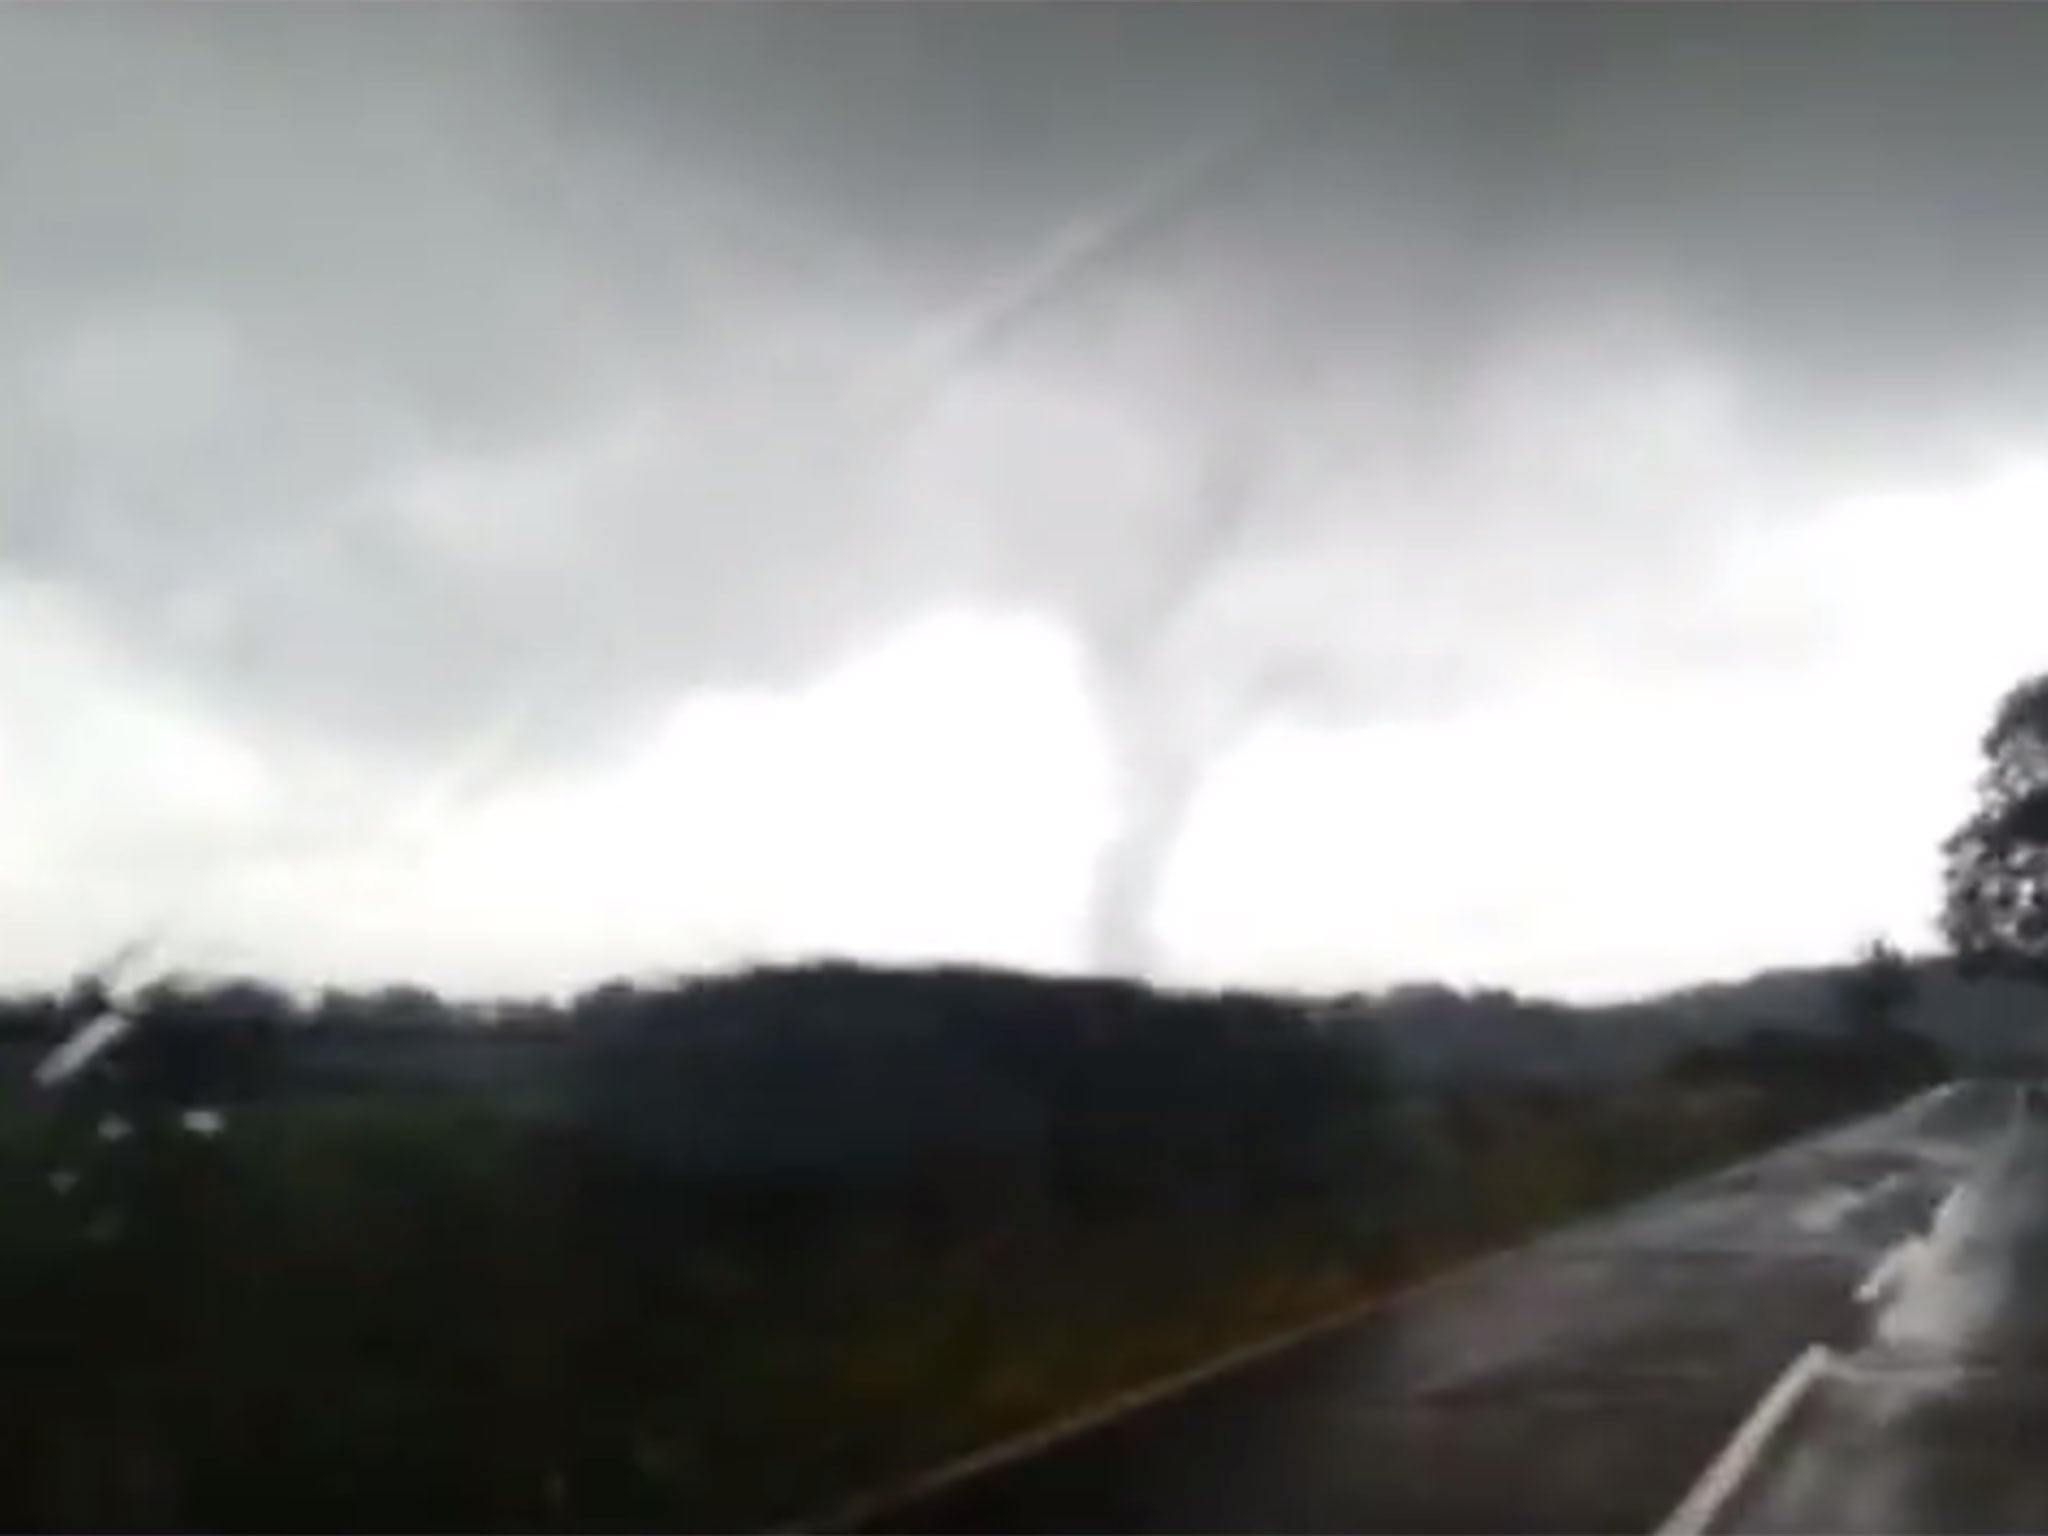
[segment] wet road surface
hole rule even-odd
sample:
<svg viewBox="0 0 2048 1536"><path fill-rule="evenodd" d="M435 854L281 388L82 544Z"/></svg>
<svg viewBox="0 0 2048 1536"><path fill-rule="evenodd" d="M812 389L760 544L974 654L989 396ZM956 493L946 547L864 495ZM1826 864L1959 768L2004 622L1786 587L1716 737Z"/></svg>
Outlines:
<svg viewBox="0 0 2048 1536"><path fill-rule="evenodd" d="M2020 1135L2019 1095L2009 1084L1958 1084L1466 1269L1319 1336L869 1518L870 1531L1590 1532L1717 1529L1874 1529L1811 1516L1826 1500L1832 1462L1799 1468L1775 1454L1729 1465L1730 1445L1795 1359L1885 1369L1869 1345L1881 1315L1908 1348L1927 1348L1926 1294L1960 1236L1999 1250L2009 1233L1980 1219L1984 1180L2048 1179L2048 1130ZM1869 1436L1899 1429L1845 1373L1825 1437L1844 1463L1861 1460ZM1779 1480L1751 1498L1739 1473ZM1983 1434L1958 1426L1958 1442L1983 1451ZM2048 1280L2048 1219L2042 1222L2040 1274ZM1792 1417L1826 1405L1808 1390Z"/></svg>
<svg viewBox="0 0 2048 1536"><path fill-rule="evenodd" d="M1705 1530L1769 1532L2048 1532L2048 1117L2036 1110L2020 1116L1973 1179L1944 1205L1924 1241L1907 1244L1877 1278L1861 1335L1813 1364L1805 1390Z"/></svg>

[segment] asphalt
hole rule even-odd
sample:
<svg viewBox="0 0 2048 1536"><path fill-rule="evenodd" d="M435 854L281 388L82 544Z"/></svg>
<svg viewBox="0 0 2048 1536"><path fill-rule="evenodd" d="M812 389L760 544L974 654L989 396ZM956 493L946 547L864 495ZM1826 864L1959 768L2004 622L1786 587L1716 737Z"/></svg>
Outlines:
<svg viewBox="0 0 2048 1536"><path fill-rule="evenodd" d="M1978 1174L1941 1212L1925 1240L1904 1250L1870 1304L1861 1337L1820 1362L1806 1391L1706 1530L1765 1532L2042 1532L2048 1528L2048 1203L2048 1113L2023 1114Z"/></svg>
<svg viewBox="0 0 2048 1536"><path fill-rule="evenodd" d="M1877 1377L1956 1333L1933 1290L1961 1253L2003 1277L2012 1266L2013 1221L1989 1222L2037 1179L2048 1196L2048 1131L2020 1127L2017 1089L1960 1083L1456 1273L1328 1332L884 1509L855 1528L880 1532L1627 1532L1759 1529L1907 1529L1880 1511L1867 1526L1835 1518L1873 1437L1941 1433L1957 1445L1956 1466L1925 1464L1929 1498L1999 1447L1977 1423L1999 1404L1966 1391L1923 1399L1923 1430L1902 1427L1858 1371ZM1785 1426L1761 1449L1738 1446L1791 1363L1823 1346ZM2025 1274L2048 1278L2048 1198L2042 1199L2038 1259L2029 1247ZM2048 1376L2040 1387L2012 1384L2033 1414L2048 1413ZM1782 1449L1811 1435L1827 1450L1803 1464ZM2012 1509L2048 1511L2016 1493Z"/></svg>

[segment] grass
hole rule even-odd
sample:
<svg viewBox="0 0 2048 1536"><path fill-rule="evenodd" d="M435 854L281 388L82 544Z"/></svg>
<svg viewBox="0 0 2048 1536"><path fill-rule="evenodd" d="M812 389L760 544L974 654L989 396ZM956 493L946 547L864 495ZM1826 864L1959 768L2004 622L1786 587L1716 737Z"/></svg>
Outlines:
<svg viewBox="0 0 2048 1536"><path fill-rule="evenodd" d="M1771 1143L1799 1118L1751 1094L1666 1087L1634 1098L1481 1094L1440 1107L1428 1146L1349 1205L1200 1217L1141 1209L1090 1219L1002 1202L940 1223L872 1208L750 1224L752 1206L609 1159L584 1139L456 1100L263 1107L244 1113L221 1143L187 1145L155 1190L167 1216L106 1246L80 1240L79 1213L44 1181L56 1128L35 1116L0 1120L0 1297L13 1321L0 1340L0 1400L13 1431L0 1457L0 1522L51 1529L730 1529L784 1521L924 1469Z"/></svg>

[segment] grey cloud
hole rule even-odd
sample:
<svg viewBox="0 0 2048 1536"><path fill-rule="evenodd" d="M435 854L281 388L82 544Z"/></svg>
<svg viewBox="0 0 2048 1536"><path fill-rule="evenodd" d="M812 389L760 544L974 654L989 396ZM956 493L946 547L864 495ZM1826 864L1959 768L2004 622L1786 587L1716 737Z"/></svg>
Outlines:
<svg viewBox="0 0 2048 1536"><path fill-rule="evenodd" d="M2030 8L1509 8L1113 6L12 10L0 27L0 326L0 560L75 580L243 711L388 745L436 742L546 678L593 711L692 681L800 667L919 600L963 591L1057 606L1105 643L1149 611L1148 570L1198 506L1207 459L1239 451L1260 462L1256 556L1215 561L1162 652L1182 679L1336 669L1352 707L1396 706L1521 665L1533 644L1680 584L1730 515L1778 515L1821 484L1907 473L2031 423L2041 399L2046 18ZM1199 168L1164 201L1144 195L1178 164Z"/></svg>

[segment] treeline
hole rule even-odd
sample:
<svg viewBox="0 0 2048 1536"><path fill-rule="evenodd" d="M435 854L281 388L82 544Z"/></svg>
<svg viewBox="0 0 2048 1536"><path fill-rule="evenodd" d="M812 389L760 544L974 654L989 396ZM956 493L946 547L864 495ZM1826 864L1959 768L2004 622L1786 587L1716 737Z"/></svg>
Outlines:
<svg viewBox="0 0 2048 1536"><path fill-rule="evenodd" d="M1726 1043L1615 1081L1534 1073L1424 1080L1401 1070L1376 1009L951 968L907 973L828 965L672 984L611 984L558 1007L486 1008L402 993L304 1003L257 984L158 986L131 1000L135 1030L54 1104L15 1113L0 1148L0 1524L48 1529L723 1529L789 1519L1119 1388L1762 1145L1791 1129L1889 1098L1945 1069L1893 1020ZM439 1095L341 1091L293 1066L322 1040L506 1031L558 1035L549 1094L500 1093L487 1076L446 1077ZM10 1004L0 1027L40 1047L98 1003L88 992ZM225 1134L192 1134L186 1112L224 1104Z"/></svg>
<svg viewBox="0 0 2048 1536"><path fill-rule="evenodd" d="M812 1013L853 1021L858 1037L936 1026L959 1038L978 1034L978 1018L1094 1015L1142 1006L1163 1017L1212 1012L1297 1013L1370 1048L1390 1078L1434 1090L1464 1084L1625 1085L1662 1072L1688 1053L1774 1040L1824 1042L1849 1028L1865 966L1781 972L1623 1004L1572 1006L1498 990L1419 985L1323 1000L1146 994L1134 1004L1124 983L1036 977L964 968L909 971L828 965L705 978L606 984L572 999L451 1000L410 985L298 996L257 980L173 978L142 988L127 1000L128 1012L156 1024L164 1050L183 1045L199 1061L232 1048L241 1064L222 1076L275 1091L400 1091L455 1086L563 1106L580 1068L568 1060L597 1041L616 1043L627 1020L642 1045L664 1032L671 1055L684 1035L709 1047L723 1032L755 1036L754 1023ZM1962 982L1949 961L1919 960L1891 965L1895 1031L1935 1046L1963 1072L2046 1071L2034 990L2003 981ZM25 1083L30 1065L66 1026L93 1006L88 995L0 995L0 1095ZM1866 1040L1837 1065L1853 1073L1887 1052Z"/></svg>

